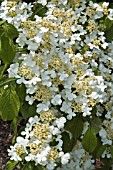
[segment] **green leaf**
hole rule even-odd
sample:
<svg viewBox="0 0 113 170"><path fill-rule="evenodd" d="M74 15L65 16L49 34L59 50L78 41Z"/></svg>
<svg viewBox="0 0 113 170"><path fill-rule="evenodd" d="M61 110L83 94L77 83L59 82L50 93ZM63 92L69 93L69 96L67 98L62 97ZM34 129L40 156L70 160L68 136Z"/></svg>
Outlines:
<svg viewBox="0 0 113 170"><path fill-rule="evenodd" d="M44 17L45 14L47 10L47 7L42 7L44 6L40 7L36 13L38 16L43 17Z"/></svg>
<svg viewBox="0 0 113 170"><path fill-rule="evenodd" d="M2 35L0 39L1 40L0 55L0 56L4 63L9 64L12 62L15 57L16 51L16 49L12 39L10 39L4 35Z"/></svg>
<svg viewBox="0 0 113 170"><path fill-rule="evenodd" d="M47 7L37 3L35 3L33 9L33 13L31 17L33 19L34 16L37 15L41 17L44 17L45 13L46 13L48 8Z"/></svg>
<svg viewBox="0 0 113 170"><path fill-rule="evenodd" d="M43 166L39 165L35 166L34 163L35 162L29 162L25 164L22 170L45 170L45 168Z"/></svg>
<svg viewBox="0 0 113 170"><path fill-rule="evenodd" d="M22 118L19 116L17 116L17 117L13 119L13 122L12 120L10 127L12 131L13 129L14 134L13 135L12 144L14 144L17 136L17 128L18 124Z"/></svg>
<svg viewBox="0 0 113 170"><path fill-rule="evenodd" d="M113 37L113 24L105 33L106 38L107 42L108 42L112 41Z"/></svg>
<svg viewBox="0 0 113 170"><path fill-rule="evenodd" d="M10 38L11 39L18 37L19 34L17 30L14 26L15 25L13 25L9 23L5 22L3 25L4 31L6 36Z"/></svg>
<svg viewBox="0 0 113 170"><path fill-rule="evenodd" d="M0 87L2 87L8 84L13 81L18 80L15 78L7 78L4 82L0 82Z"/></svg>
<svg viewBox="0 0 113 170"><path fill-rule="evenodd" d="M14 135L11 141L12 143L12 145L14 145L16 141L17 135Z"/></svg>
<svg viewBox="0 0 113 170"><path fill-rule="evenodd" d="M94 117L92 121L92 127L94 130L96 134L100 131L102 122L101 123L101 119L97 117Z"/></svg>
<svg viewBox="0 0 113 170"><path fill-rule="evenodd" d="M1 27L0 30L0 38L4 33L4 31ZM1 45L0 44L0 46L1 46Z"/></svg>
<svg viewBox="0 0 113 170"><path fill-rule="evenodd" d="M113 20L112 22L109 18L106 18L105 21L106 30L110 29L110 28L113 24Z"/></svg>
<svg viewBox="0 0 113 170"><path fill-rule="evenodd" d="M12 86L10 87L9 87L5 89L0 97L0 112L2 113L1 116L4 121L9 120L11 120L15 118L18 114L20 107L20 103L19 98L16 92L13 88Z"/></svg>
<svg viewBox="0 0 113 170"><path fill-rule="evenodd" d="M14 170L14 169L18 162L17 161L9 160L6 165L6 170Z"/></svg>
<svg viewBox="0 0 113 170"><path fill-rule="evenodd" d="M62 148L65 153L68 152L72 151L74 144L75 146L76 140L75 142L74 138L70 138L69 134L67 132L63 132L62 134L63 146Z"/></svg>
<svg viewBox="0 0 113 170"><path fill-rule="evenodd" d="M113 159L113 146L110 146L110 152Z"/></svg>
<svg viewBox="0 0 113 170"><path fill-rule="evenodd" d="M35 166L33 170L46 170L43 166L39 165Z"/></svg>
<svg viewBox="0 0 113 170"><path fill-rule="evenodd" d="M99 170L110 170L110 167L112 163L112 160L108 158L102 158L101 161L102 161L104 165L102 169Z"/></svg>
<svg viewBox="0 0 113 170"><path fill-rule="evenodd" d="M34 168L34 163L33 162L29 162L27 163L23 166L22 170L33 170Z"/></svg>
<svg viewBox="0 0 113 170"><path fill-rule="evenodd" d="M0 76L0 82L3 82L8 78L6 74L3 74L1 78Z"/></svg>
<svg viewBox="0 0 113 170"><path fill-rule="evenodd" d="M97 145L93 152L90 154L92 155L94 160L97 158L97 152L102 145L102 143L100 137L98 137L97 140Z"/></svg>
<svg viewBox="0 0 113 170"><path fill-rule="evenodd" d="M103 153L106 149L107 145L101 145L98 149L97 151L96 158L100 158Z"/></svg>
<svg viewBox="0 0 113 170"><path fill-rule="evenodd" d="M21 102L24 102L25 101L26 93L26 89L24 84L20 84L19 86L17 83L16 90Z"/></svg>
<svg viewBox="0 0 113 170"><path fill-rule="evenodd" d="M89 127L84 136L82 142L83 147L87 152L92 153L96 147L97 145L97 139L95 133L95 132L92 127Z"/></svg>
<svg viewBox="0 0 113 170"><path fill-rule="evenodd" d="M4 65L3 65L1 66L0 67L0 79L2 76L2 74L4 70Z"/></svg>
<svg viewBox="0 0 113 170"><path fill-rule="evenodd" d="M33 103L33 105L30 105L25 101L21 107L20 111L23 117L23 118L27 119L28 118L36 115L36 107Z"/></svg>
<svg viewBox="0 0 113 170"><path fill-rule="evenodd" d="M81 116L77 116L75 117L71 120L67 121L66 126L65 124L65 129L71 132L74 138L78 138L82 133L83 129L83 124L82 117Z"/></svg>
<svg viewBox="0 0 113 170"><path fill-rule="evenodd" d="M94 117L97 111L97 107L95 106L93 107L91 112Z"/></svg>

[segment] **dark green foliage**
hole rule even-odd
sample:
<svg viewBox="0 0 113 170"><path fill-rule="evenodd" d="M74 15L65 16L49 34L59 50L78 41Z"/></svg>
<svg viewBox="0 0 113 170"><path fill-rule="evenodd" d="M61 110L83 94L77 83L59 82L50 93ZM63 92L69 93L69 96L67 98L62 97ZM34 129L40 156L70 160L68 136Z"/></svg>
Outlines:
<svg viewBox="0 0 113 170"><path fill-rule="evenodd" d="M21 107L20 112L22 114L23 118L27 119L28 118L36 115L36 107L34 103L34 105L30 105L26 102L25 101Z"/></svg>
<svg viewBox="0 0 113 170"><path fill-rule="evenodd" d="M64 152L70 152L75 144L76 142L73 137L70 136L69 133L65 132L62 133L63 146L64 147L62 147Z"/></svg>
<svg viewBox="0 0 113 170"><path fill-rule="evenodd" d="M9 120L11 120L15 118L18 114L20 107L20 103L19 98L14 88L12 86L7 88L2 92L2 93L0 97L0 108L1 116L4 121Z"/></svg>
<svg viewBox="0 0 113 170"><path fill-rule="evenodd" d="M81 134L83 130L83 122L82 117L78 115L79 116L77 116L70 120L66 122L65 129L71 132L73 136L75 139L79 137Z"/></svg>
<svg viewBox="0 0 113 170"><path fill-rule="evenodd" d="M23 167L22 170L45 170L45 168L40 165L35 166L34 162L30 162L26 163Z"/></svg>
<svg viewBox="0 0 113 170"><path fill-rule="evenodd" d="M13 25L6 22L1 21L0 24L0 57L3 61L4 63L8 65L9 64L12 62L15 56L16 52L16 46L13 41L14 38L18 37L18 32L17 30Z"/></svg>
<svg viewBox="0 0 113 170"><path fill-rule="evenodd" d="M89 127L84 136L82 142L83 147L87 152L92 153L96 147L97 145L97 140L95 132L92 127Z"/></svg>
<svg viewBox="0 0 113 170"><path fill-rule="evenodd" d="M14 169L18 162L16 161L9 160L6 165L6 170L14 170Z"/></svg>

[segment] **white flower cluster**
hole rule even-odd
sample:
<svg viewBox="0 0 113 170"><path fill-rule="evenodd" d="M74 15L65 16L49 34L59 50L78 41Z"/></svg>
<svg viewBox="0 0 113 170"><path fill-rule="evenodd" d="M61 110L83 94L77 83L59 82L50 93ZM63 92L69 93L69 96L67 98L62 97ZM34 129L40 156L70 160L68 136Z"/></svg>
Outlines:
<svg viewBox="0 0 113 170"><path fill-rule="evenodd" d="M83 149L81 142L77 141L77 143L73 150L72 149L70 160L68 164L66 165L62 165L61 168L57 168L57 170L68 170L66 169L72 170L76 170L74 169L79 170L84 170L82 169L87 170L93 170L94 168L94 162L95 162L92 157L92 156Z"/></svg>
<svg viewBox="0 0 113 170"><path fill-rule="evenodd" d="M18 53L16 62L10 66L9 73L9 77L14 77L18 78L17 83L19 84L24 83L26 87L26 94L27 92L26 100L31 104L37 101L37 113L48 110L52 105L56 106L60 106L60 110L66 114L68 119L70 119L78 113L83 113L83 116L91 115L92 107L96 105L96 103L103 101L105 85L104 86L104 81L101 75L97 76L94 72L94 69L97 68L97 63L94 59L99 57L103 51L109 45L105 42L105 38L102 32L95 30L98 28L95 24L95 29L90 29L93 21L94 23L95 17L87 21L88 26L84 28L81 21L82 17L77 13L70 8L58 7L57 5L50 3L47 4L48 10L45 17L42 18L35 15L36 21L29 20L27 16L25 21L22 20L18 22L18 16L17 12L13 18L12 16L12 22L15 26L15 19L16 21L16 27L18 28L19 34L17 41L20 51L25 47L30 53ZM84 18L86 11L84 11L85 6L87 8L83 2L82 14ZM19 2L19 5L13 6L10 10L21 7ZM99 45L104 49L100 50ZM6 4L6 8L4 6L4 11L6 10L7 6ZM94 8L95 11L98 10Z"/></svg>
<svg viewBox="0 0 113 170"><path fill-rule="evenodd" d="M54 116L53 112L49 110L50 111L40 113L40 117L36 116L35 117L31 117L26 125L25 131L23 131L22 130L21 135L25 137L18 136L20 137L17 137L16 143L14 146L10 146L10 149L8 149L8 154L11 158L11 160L20 161L22 161L22 156L24 153L24 158L27 162L34 161L36 166L38 164L39 164L46 167L49 170L55 169L54 168L58 165L55 163L61 162L62 164L66 164L70 158L70 154L68 153L65 154L62 150L62 146L63 142L61 138L62 138L61 134L64 126L65 121L66 123L66 118L62 117L58 118L54 118ZM51 145L52 142L56 143L56 145L52 146Z"/></svg>
<svg viewBox="0 0 113 170"><path fill-rule="evenodd" d="M107 42L104 33L106 26L101 24L104 17L107 20L113 20L113 10L108 7L109 3L104 3L101 5L90 1L88 6L84 0L74 0L68 4L67 0L52 0L48 2L43 0L37 0L39 4L45 5L48 9L44 17L40 17L35 14L33 21L30 17L32 14L31 10L33 5L22 2L9 1L5 0L1 5L0 12L0 18L13 24L18 29L19 35L16 41L18 44L18 51L13 64L11 64L8 70L9 76L11 79L13 77L18 78L17 83L20 84L24 84L26 88L26 96L25 100L31 105L36 102L37 106L36 113L43 117L43 113L53 110L55 120L50 123L49 118L43 125L44 117L41 123L39 117L31 118L26 126L25 132L21 133L25 135L25 138L17 138L17 143L9 150L9 154L13 160L21 160L21 151L28 155L24 158L28 161L34 160L36 164L46 165L47 168L52 170L56 165L56 159L61 157L61 163L63 164L67 163L70 156L67 152L65 155L62 151L62 141L60 137L61 131L64 127L64 123L69 120L73 119L76 115L81 114L85 117L88 116L92 117L92 111L95 106L96 110L95 117L103 117L103 126L99 133L103 144L111 145L112 141L111 137L113 110L113 42ZM74 158L74 167L78 168L91 169L92 167L91 161L86 162L84 166L80 161L85 153L81 145L79 149L72 153L73 160ZM49 143L53 138L54 135L56 140L61 141L52 150ZM41 136L44 141L44 145L39 139L39 133L41 128L44 128L45 137ZM65 169L70 167L73 162L70 161L67 165L63 167ZM81 152L80 156L77 156L77 152ZM28 146L30 149L30 154L27 150ZM89 160L91 160L91 157L87 155ZM56 116L61 117L57 120Z"/></svg>
<svg viewBox="0 0 113 170"><path fill-rule="evenodd" d="M110 120L104 120L102 126L103 124L103 126L99 132L99 134L103 143L103 145L108 144L108 145L112 145L113 144L112 139L113 141L113 118Z"/></svg>
<svg viewBox="0 0 113 170"><path fill-rule="evenodd" d="M20 24L22 22L26 21L26 19L30 17L32 13L32 9L31 11L33 5L31 4L32 3L28 4L24 2L19 2L18 0L16 1L10 1L4 0L1 5L0 10L0 18L9 22L9 23L13 23L15 26L16 27L18 28L18 24ZM18 6L17 4L18 1Z"/></svg>

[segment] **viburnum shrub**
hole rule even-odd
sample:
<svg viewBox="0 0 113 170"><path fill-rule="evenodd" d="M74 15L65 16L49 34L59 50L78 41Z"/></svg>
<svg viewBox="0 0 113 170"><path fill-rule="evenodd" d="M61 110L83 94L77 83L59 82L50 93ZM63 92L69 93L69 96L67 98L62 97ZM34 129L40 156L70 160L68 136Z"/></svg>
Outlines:
<svg viewBox="0 0 113 170"><path fill-rule="evenodd" d="M105 2L99 4L91 1L87 2L84 0L38 0L33 3L29 3L17 1L9 1L5 0L1 3L0 12L0 52L1 64L0 68L1 72L0 87L0 115L3 120L13 120L11 126L14 131L13 145L8 150L8 155L10 158L6 166L7 170L13 170L15 166L19 166L24 170L89 170L94 169L96 159L99 158L104 162L104 166L108 168L111 167L113 155L113 40L112 42L113 35L112 31L113 27L113 9L109 8L109 3ZM26 119L26 126L17 131L17 127L21 119Z"/></svg>

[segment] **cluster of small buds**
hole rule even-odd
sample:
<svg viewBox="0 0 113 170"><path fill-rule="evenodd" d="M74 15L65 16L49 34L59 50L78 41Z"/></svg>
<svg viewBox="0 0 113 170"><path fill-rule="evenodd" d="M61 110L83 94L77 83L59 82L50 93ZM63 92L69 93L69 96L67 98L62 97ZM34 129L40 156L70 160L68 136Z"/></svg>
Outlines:
<svg viewBox="0 0 113 170"><path fill-rule="evenodd" d="M103 144L111 145L113 136L112 132L113 102L113 42L106 42L105 31L107 25L102 26L103 18L113 20L113 9L109 9L109 3L98 4L91 1L87 3L83 0L53 0L49 1L43 0L37 0L39 4L45 5L48 9L44 16L45 17L34 16L33 20L30 18L33 5L30 3L10 1L4 0L1 5L0 14L0 18L12 24L17 28L19 35L15 42L18 43L18 51L15 59L8 70L9 78L17 78L17 84L24 84L26 88L26 96L25 100L31 105L36 102L37 106L36 111L39 116L29 119L29 123L26 124L25 131L21 133L26 138L18 137L17 142L9 151L9 155L11 159L21 161L23 152L26 154L25 161L34 161L36 165L39 164L45 166L49 170L51 170L55 168L60 159L61 164L68 164L58 168L71 170L71 166L76 169L93 169L93 161L91 156L82 148L82 144L78 141L77 146L70 154L63 152L62 147L63 143L61 134L64 130L64 125L68 120L72 120L75 116L80 114L84 117L93 117L92 110L96 108L95 116L103 119L103 125L99 133ZM54 140L58 141L54 147L49 144ZM89 124L86 121L86 130ZM87 130L83 131L82 136ZM23 49L25 49L23 54Z"/></svg>

